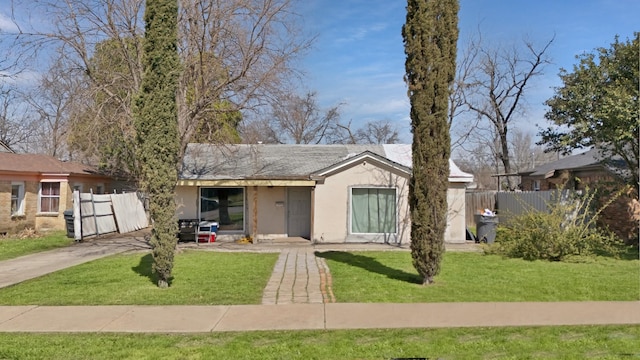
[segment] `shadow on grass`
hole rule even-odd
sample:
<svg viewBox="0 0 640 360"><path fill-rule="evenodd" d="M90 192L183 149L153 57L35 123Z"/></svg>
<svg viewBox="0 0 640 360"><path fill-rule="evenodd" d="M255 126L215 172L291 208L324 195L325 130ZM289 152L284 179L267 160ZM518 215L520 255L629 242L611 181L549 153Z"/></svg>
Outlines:
<svg viewBox="0 0 640 360"><path fill-rule="evenodd" d="M146 254L140 258L140 261L138 265L132 268L133 271L140 275L148 278L153 284L157 284L158 279L156 275L152 271L153 262L153 258L151 254Z"/></svg>
<svg viewBox="0 0 640 360"><path fill-rule="evenodd" d="M422 282L421 278L416 274L406 272L402 270L391 268L370 257L362 255L339 251L328 251L326 252L315 252L315 256L326 259L339 262L353 266L359 267L367 271L383 275L391 279L416 284L421 284Z"/></svg>
<svg viewBox="0 0 640 360"><path fill-rule="evenodd" d="M633 245L625 248L620 257L623 260L636 260L640 259L640 251L638 246L637 245Z"/></svg>

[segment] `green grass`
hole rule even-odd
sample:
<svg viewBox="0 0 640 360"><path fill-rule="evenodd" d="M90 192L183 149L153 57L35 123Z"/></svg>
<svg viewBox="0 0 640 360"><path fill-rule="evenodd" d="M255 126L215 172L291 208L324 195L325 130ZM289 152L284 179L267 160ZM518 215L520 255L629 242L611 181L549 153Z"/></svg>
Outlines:
<svg viewBox="0 0 640 360"><path fill-rule="evenodd" d="M507 259L497 256L478 253L446 253L443 260L441 274L435 278L436 284L422 287L418 276L412 265L410 252L336 252L317 253L326 259L332 275L334 293L338 302L477 302L504 301L508 302L529 301L603 301L607 300L630 301L640 299L640 260L593 259L584 263L571 263Z"/></svg>
<svg viewBox="0 0 640 360"><path fill-rule="evenodd" d="M337 359L384 359L422 357L432 359L634 359L640 358L640 326L565 326L559 327L458 328L454 329L402 329L331 331L300 331L190 334L0 334L0 358L15 359L240 359Z"/></svg>
<svg viewBox="0 0 640 360"><path fill-rule="evenodd" d="M262 292L270 276L279 254L227 253L196 251L186 251L176 255L173 274L175 278L168 289L159 289L155 284L157 279L151 274L152 258L148 253L118 255L76 266L0 290L0 305L6 305L110 305L129 304L152 305L212 305L235 304L257 304L261 302Z"/></svg>
<svg viewBox="0 0 640 360"><path fill-rule="evenodd" d="M0 239L0 260L5 260L21 256L71 245L75 241L67 237L65 232L54 232L38 238L27 238L23 239L13 238L4 238Z"/></svg>

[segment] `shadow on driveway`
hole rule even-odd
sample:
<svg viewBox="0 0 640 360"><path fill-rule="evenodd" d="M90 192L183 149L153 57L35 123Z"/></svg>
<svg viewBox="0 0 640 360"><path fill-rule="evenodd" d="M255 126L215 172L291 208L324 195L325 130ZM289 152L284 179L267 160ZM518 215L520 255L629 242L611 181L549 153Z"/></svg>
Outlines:
<svg viewBox="0 0 640 360"><path fill-rule="evenodd" d="M421 284L422 282L420 277L416 274L406 272L402 270L392 268L385 265L373 258L363 255L339 251L328 251L324 252L315 252L315 256L328 260L340 262L353 266L357 266L367 271L383 275L391 279L416 284Z"/></svg>

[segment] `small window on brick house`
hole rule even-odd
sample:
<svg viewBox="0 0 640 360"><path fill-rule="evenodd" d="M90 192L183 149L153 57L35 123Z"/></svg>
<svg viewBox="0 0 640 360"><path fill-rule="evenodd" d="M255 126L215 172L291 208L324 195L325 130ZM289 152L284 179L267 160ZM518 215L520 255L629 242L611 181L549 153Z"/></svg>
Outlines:
<svg viewBox="0 0 640 360"><path fill-rule="evenodd" d="M42 182L40 188L39 212L44 213L59 213L60 193L60 182Z"/></svg>
<svg viewBox="0 0 640 360"><path fill-rule="evenodd" d="M540 191L541 187L541 181L539 180L534 180L533 183L533 191Z"/></svg>
<svg viewBox="0 0 640 360"><path fill-rule="evenodd" d="M11 216L17 216L24 215L24 204L25 190L24 192L25 187L24 182L12 182L11 193Z"/></svg>

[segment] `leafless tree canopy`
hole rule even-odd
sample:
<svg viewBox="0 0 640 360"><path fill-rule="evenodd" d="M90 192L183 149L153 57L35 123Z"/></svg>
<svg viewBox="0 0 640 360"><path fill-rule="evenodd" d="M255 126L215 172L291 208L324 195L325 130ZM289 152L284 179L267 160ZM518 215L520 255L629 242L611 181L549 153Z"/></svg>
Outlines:
<svg viewBox="0 0 640 360"><path fill-rule="evenodd" d="M35 123L29 113L20 105L25 97L16 88L7 83L0 85L0 141L7 145L14 151L24 151L28 150L29 142L35 131Z"/></svg>
<svg viewBox="0 0 640 360"><path fill-rule="evenodd" d="M267 118L256 122L253 126L254 131L261 131L265 138L257 141L268 143L316 144L329 142L340 128L340 115L339 110L340 104L323 110L317 102L317 93L308 91L304 96L289 93L283 94L271 103L271 111Z"/></svg>
<svg viewBox="0 0 640 360"><path fill-rule="evenodd" d="M523 114L525 94L533 78L542 74L543 67L550 62L546 54L554 39L551 39L540 48L525 40L523 47L514 46L493 48L485 46L478 40L472 40L458 69L458 80L454 85L450 102L454 104L451 108L450 122L464 110L469 110L474 117L465 117L470 123L458 128L463 130L459 137L458 146L464 147L471 144L474 150L482 149L492 152L500 167L496 167L496 172L512 173L515 169L513 168L510 142L512 141L509 132L516 124L517 119ZM508 187L513 190L515 183L508 177ZM470 142L466 145L462 144L466 141Z"/></svg>
<svg viewBox="0 0 640 360"><path fill-rule="evenodd" d="M218 116L241 110L250 111L265 105L290 77L298 75L293 61L310 47L311 39L301 32L300 17L293 12L293 0L185 0L180 2L179 27L179 49L182 65L178 95L180 144L183 151L202 122L215 122ZM84 141L77 146L90 155L98 154L104 141L116 141L131 145L134 134L131 124L133 100L139 88L142 75L142 47L144 28L142 20L144 0L41 0L25 1L15 0L12 8L30 11L33 23L26 24L16 21L17 34L0 34L0 41L17 51L6 58L4 64L17 57L24 59L43 59L50 52L64 54L65 75L90 84L73 100L80 103L73 107L79 123L74 123L74 132L82 131ZM135 159L130 158L134 152L125 147L110 155L122 156L129 168L135 168Z"/></svg>

